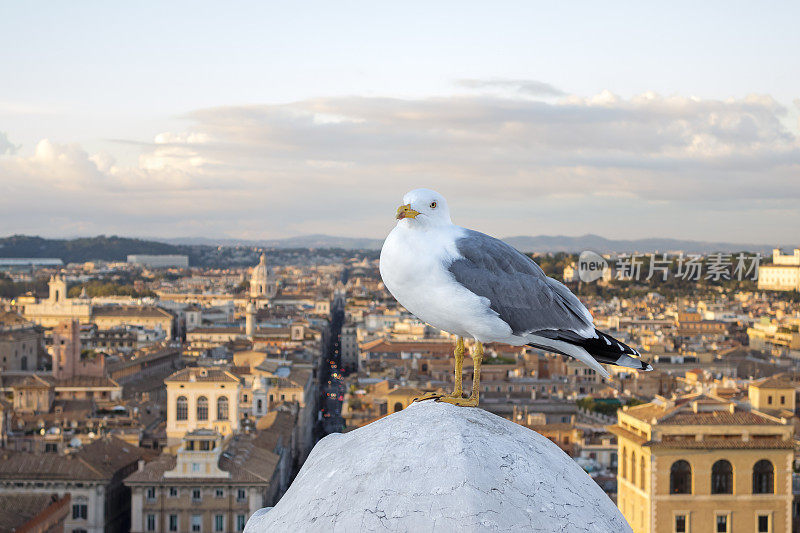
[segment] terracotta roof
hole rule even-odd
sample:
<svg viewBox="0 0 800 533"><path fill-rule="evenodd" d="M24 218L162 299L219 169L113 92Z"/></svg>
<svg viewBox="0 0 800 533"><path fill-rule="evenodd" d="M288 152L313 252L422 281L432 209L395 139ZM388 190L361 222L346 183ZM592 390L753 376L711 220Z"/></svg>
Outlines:
<svg viewBox="0 0 800 533"><path fill-rule="evenodd" d="M776 375L757 380L752 382L750 386L753 386L764 389L794 389L794 384L790 382L787 378L782 375Z"/></svg>
<svg viewBox="0 0 800 533"><path fill-rule="evenodd" d="M24 328L0 331L0 340L8 342L35 339L38 335L35 329L32 327L30 328Z"/></svg>
<svg viewBox="0 0 800 533"><path fill-rule="evenodd" d="M195 367L189 367L178 371L163 380L166 382L189 382L193 381L200 382L231 382L240 383L239 379L233 374L226 370L217 368Z"/></svg>
<svg viewBox="0 0 800 533"><path fill-rule="evenodd" d="M10 532L17 531L20 527L24 526L30 521L38 516L55 503L60 504L56 508L66 504L65 497L68 501L69 495L59 499L58 494L36 493L6 493L0 495L0 531Z"/></svg>
<svg viewBox="0 0 800 533"><path fill-rule="evenodd" d="M784 425L779 422L774 421L755 413L744 411L736 411L732 413L725 411L714 411L701 413L687 412L676 413L659 421L659 425L774 425L779 426Z"/></svg>
<svg viewBox="0 0 800 533"><path fill-rule="evenodd" d="M9 480L27 480L31 479L48 480L72 480L109 481L120 470L142 458L151 457L152 451L143 449L113 437L99 439L83 447L79 451L66 455L50 453L27 453L6 451L0 461L0 479Z"/></svg>
<svg viewBox="0 0 800 533"><path fill-rule="evenodd" d="M14 424L19 424L20 421L24 423L24 427L26 431L38 429L40 421L48 425L61 421L85 421L95 416L95 404L94 400L88 399L77 400L71 399L69 400L54 400L51 411L47 413L27 413L15 412L13 415ZM56 413L57 406L61 411L60 415ZM23 426L17 425L17 429L22 429Z"/></svg>
<svg viewBox="0 0 800 533"><path fill-rule="evenodd" d="M299 387L304 388L306 384L313 375L313 370L309 368L301 368L293 367L288 378L291 381L297 384Z"/></svg>
<svg viewBox="0 0 800 533"><path fill-rule="evenodd" d="M272 373L276 372L278 368L289 365L289 361L269 358L266 358L258 364L255 369L263 371Z"/></svg>
<svg viewBox="0 0 800 533"><path fill-rule="evenodd" d="M67 388L72 387L110 387L115 388L120 386L117 382L110 378L95 376L74 376L70 378L60 379L55 381L54 384L56 388L61 387Z"/></svg>
<svg viewBox="0 0 800 533"><path fill-rule="evenodd" d="M746 441L739 439L706 439L699 441L688 440L684 441L648 441L642 445L652 448L667 449L794 449L794 444L792 440L784 440L776 438L769 439L753 439Z"/></svg>
<svg viewBox="0 0 800 533"><path fill-rule="evenodd" d="M234 366L232 365L229 369L230 372L240 377L252 374L251 367L247 366Z"/></svg>
<svg viewBox="0 0 800 533"><path fill-rule="evenodd" d="M255 445L278 454L280 448L290 448L292 440L292 435L295 425L295 419L294 415L287 411L278 411L276 410L263 417L257 422L256 427L259 431L255 434L254 441Z"/></svg>
<svg viewBox="0 0 800 533"><path fill-rule="evenodd" d="M31 388L46 389L52 387L52 381L37 375L29 375L18 381L10 386L17 388Z"/></svg>
<svg viewBox="0 0 800 533"><path fill-rule="evenodd" d="M672 406L672 407L655 403L648 403L629 407L625 413L641 420L648 421L648 422L653 418L659 418L680 407L678 406Z"/></svg>
<svg viewBox="0 0 800 533"><path fill-rule="evenodd" d="M165 454L145 465L143 469L133 473L125 480L125 484L152 483L167 482L171 484L184 482L195 484L201 483L210 485L231 483L260 484L268 483L272 478L280 459L278 455L267 449L260 447L251 439L241 436L236 440L231 442L219 458L218 465L220 469L231 473L229 478L220 478L176 477L164 478L164 473L175 468L177 461L176 456Z"/></svg>
<svg viewBox="0 0 800 533"><path fill-rule="evenodd" d="M0 328L11 327L17 327L27 325L33 325L22 316L15 312L11 311L0 310Z"/></svg>

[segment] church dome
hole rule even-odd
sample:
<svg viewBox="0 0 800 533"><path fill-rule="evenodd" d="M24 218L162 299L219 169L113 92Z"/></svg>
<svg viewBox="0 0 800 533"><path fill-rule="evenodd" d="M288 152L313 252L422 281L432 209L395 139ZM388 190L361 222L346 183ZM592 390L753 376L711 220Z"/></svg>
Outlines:
<svg viewBox="0 0 800 533"><path fill-rule="evenodd" d="M259 263L253 268L252 273L252 279L257 280L266 280L268 276L268 269L266 261L266 256L263 252L260 257Z"/></svg>
<svg viewBox="0 0 800 533"><path fill-rule="evenodd" d="M413 404L403 410L348 433L328 435L316 445L291 486L274 508L258 510L248 522L245 533L277 531L412 531L416 532L507 531L624 533L633 531L612 501L582 469L556 445L536 432L478 408L465 408L430 401Z"/></svg>

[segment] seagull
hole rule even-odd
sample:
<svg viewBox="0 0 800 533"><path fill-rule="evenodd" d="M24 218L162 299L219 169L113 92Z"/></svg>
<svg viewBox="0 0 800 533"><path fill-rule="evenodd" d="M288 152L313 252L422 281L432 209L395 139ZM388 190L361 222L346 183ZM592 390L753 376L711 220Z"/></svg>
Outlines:
<svg viewBox="0 0 800 533"><path fill-rule="evenodd" d="M478 406L480 372L485 343L504 343L516 346L525 345L575 358L606 378L610 375L601 363L648 371L652 370L651 366L639 358L639 352L594 327L592 314L565 285L547 276L533 260L499 239L453 224L446 200L437 192L425 188L407 192L396 212L397 224L384 241L380 258L380 273L385 286L400 304L422 321L457 336L455 351L455 389L452 394L433 394L421 397L463 406ZM474 364L473 383L470 398L462 398L462 368L465 351L465 338L474 338L475 346L471 354Z"/></svg>

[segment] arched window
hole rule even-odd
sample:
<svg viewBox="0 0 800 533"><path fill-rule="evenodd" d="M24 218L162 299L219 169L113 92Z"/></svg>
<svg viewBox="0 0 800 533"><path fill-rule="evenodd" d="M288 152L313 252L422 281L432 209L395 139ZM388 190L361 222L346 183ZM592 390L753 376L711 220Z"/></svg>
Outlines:
<svg viewBox="0 0 800 533"><path fill-rule="evenodd" d="M177 398L176 405L176 419L180 421L188 419L188 402L186 396L181 396Z"/></svg>
<svg viewBox="0 0 800 533"><path fill-rule="evenodd" d="M761 460L756 462L753 468L753 494L772 494L774 491L774 468L772 463L768 460Z"/></svg>
<svg viewBox="0 0 800 533"><path fill-rule="evenodd" d="M631 450L630 457L630 474L629 481L635 485L636 473L636 455L634 450Z"/></svg>
<svg viewBox="0 0 800 533"><path fill-rule="evenodd" d="M398 412L402 410L403 408L403 407L402 403L398 402L397 401L394 405L394 412Z"/></svg>
<svg viewBox="0 0 800 533"><path fill-rule="evenodd" d="M226 420L229 418L228 407L228 399L226 396L222 396L217 399L217 420Z"/></svg>
<svg viewBox="0 0 800 533"><path fill-rule="evenodd" d="M200 396L197 401L197 420L208 420L208 399L204 396Z"/></svg>
<svg viewBox="0 0 800 533"><path fill-rule="evenodd" d="M627 476L627 463L628 459L627 452L626 448L623 446L622 450L621 473L621 478L626 480Z"/></svg>
<svg viewBox="0 0 800 533"><path fill-rule="evenodd" d="M258 399L257 402L257 411L260 413L262 411L263 405L262 399Z"/></svg>
<svg viewBox="0 0 800 533"><path fill-rule="evenodd" d="M684 460L679 460L672 464L670 474L670 494L691 494L692 488L692 473L690 464Z"/></svg>
<svg viewBox="0 0 800 533"><path fill-rule="evenodd" d="M645 462L645 458L643 454L640 458L640 488L644 490L645 488L645 469L646 471Z"/></svg>
<svg viewBox="0 0 800 533"><path fill-rule="evenodd" d="M733 475L731 463L726 460L719 460L713 464L711 476L711 494L732 494L733 482Z"/></svg>

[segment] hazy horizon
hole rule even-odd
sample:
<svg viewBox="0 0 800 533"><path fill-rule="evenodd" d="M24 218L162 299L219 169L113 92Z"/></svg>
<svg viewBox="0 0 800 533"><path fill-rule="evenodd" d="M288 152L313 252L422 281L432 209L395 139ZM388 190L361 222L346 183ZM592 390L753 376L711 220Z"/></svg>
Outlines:
<svg viewBox="0 0 800 533"><path fill-rule="evenodd" d="M134 5L17 3L6 6L0 25L0 42L7 51L0 63L7 75L0 92L0 218L3 235L191 235L257 240L319 234L356 238L383 238L392 227L394 210L407 190L422 186L438 190L448 199L455 223L497 236L598 234L610 239L667 238L685 240L792 244L800 221L800 74L795 67L800 46L800 4L786 2L768 9L746 2L599 5L587 2L556 6L512 1L489 5L474 3L376 5L369 3L284 5L252 3L223 6L210 2L138 3Z"/></svg>
<svg viewBox="0 0 800 533"><path fill-rule="evenodd" d="M321 233L311 233L289 236L266 238L223 237L205 236L157 236L147 236L131 234L102 233L95 234L52 235L16 234L0 235L0 239L10 238L15 236L19 236L58 240L88 239L99 237L116 237L158 242L175 243L193 241L208 241L221 242L225 241L250 242L289 241L310 238L382 241L386 237L349 236ZM687 239L675 238L668 236L648 236L640 238L626 239L616 239L593 233L586 233L578 235L554 234L534 234L492 235L501 239L517 239L560 238L571 239L596 238L615 242L661 240L684 242L729 244L734 245L768 247L776 246L785 250L799 246L793 242L766 241L760 242L749 242L738 240L722 241L724 240Z"/></svg>

